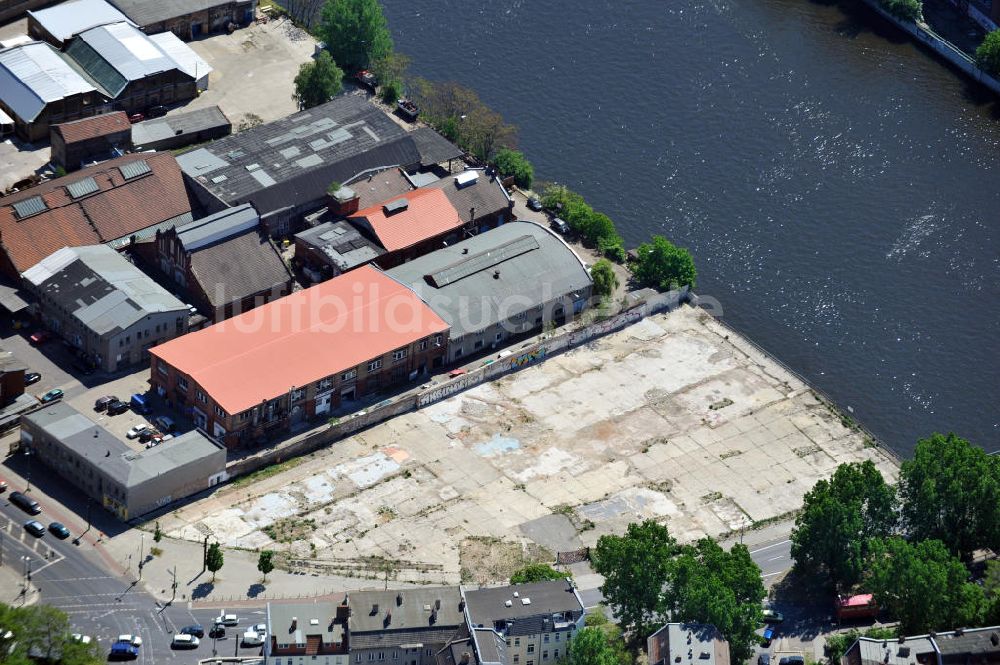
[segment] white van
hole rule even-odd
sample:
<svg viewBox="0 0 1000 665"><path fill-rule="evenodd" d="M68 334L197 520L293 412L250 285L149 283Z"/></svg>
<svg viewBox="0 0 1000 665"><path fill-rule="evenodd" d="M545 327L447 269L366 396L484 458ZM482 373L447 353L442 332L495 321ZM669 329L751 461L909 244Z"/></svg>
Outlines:
<svg viewBox="0 0 1000 665"><path fill-rule="evenodd" d="M252 628L248 628L242 635L242 643L246 646L259 646L263 644L263 638L257 631Z"/></svg>

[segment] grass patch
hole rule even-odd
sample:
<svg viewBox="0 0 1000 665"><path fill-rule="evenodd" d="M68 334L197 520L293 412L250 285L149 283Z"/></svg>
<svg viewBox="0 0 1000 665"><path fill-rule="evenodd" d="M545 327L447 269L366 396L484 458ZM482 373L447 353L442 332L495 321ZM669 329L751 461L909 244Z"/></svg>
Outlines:
<svg viewBox="0 0 1000 665"><path fill-rule="evenodd" d="M262 468L234 480L232 486L238 488L243 487L265 479L295 467L302 463L302 458L293 458L281 463Z"/></svg>
<svg viewBox="0 0 1000 665"><path fill-rule="evenodd" d="M286 543L290 543L307 538L317 527L316 523L314 519L302 519L293 517L289 517L278 520L272 524L265 527L261 530L275 542Z"/></svg>

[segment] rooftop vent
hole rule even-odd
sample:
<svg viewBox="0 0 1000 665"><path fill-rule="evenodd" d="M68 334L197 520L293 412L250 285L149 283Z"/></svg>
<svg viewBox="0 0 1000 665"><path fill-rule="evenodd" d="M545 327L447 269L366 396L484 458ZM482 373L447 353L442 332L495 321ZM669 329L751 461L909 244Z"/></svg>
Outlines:
<svg viewBox="0 0 1000 665"><path fill-rule="evenodd" d="M707 660L711 657L710 653L706 651L702 651L699 655L699 659L703 659Z"/></svg>
<svg viewBox="0 0 1000 665"><path fill-rule="evenodd" d="M910 648L908 647L900 647L898 650L898 655L903 658L907 658L910 654Z"/></svg>
<svg viewBox="0 0 1000 665"><path fill-rule="evenodd" d="M522 605L526 606L531 604L531 599L528 597L526 597L521 599Z"/></svg>
<svg viewBox="0 0 1000 665"><path fill-rule="evenodd" d="M493 278L498 280L500 277L500 272L498 268L497 270L495 270L493 274Z"/></svg>
<svg viewBox="0 0 1000 665"><path fill-rule="evenodd" d="M515 598L519 598L519 593L518 591L514 591L513 593L513 597Z"/></svg>
<svg viewBox="0 0 1000 665"><path fill-rule="evenodd" d="M506 607L510 607L512 606L512 602L510 599L506 599L504 604L505 604Z"/></svg>
<svg viewBox="0 0 1000 665"><path fill-rule="evenodd" d="M386 614L383 621L383 627L388 627L391 623L392 617L391 610L389 610Z"/></svg>
<svg viewBox="0 0 1000 665"><path fill-rule="evenodd" d="M371 613L372 616L377 615L379 611L379 607L378 603L373 603Z"/></svg>
<svg viewBox="0 0 1000 665"><path fill-rule="evenodd" d="M964 634L964 628L957 628L954 630L954 634L956 637L961 636Z"/></svg>
<svg viewBox="0 0 1000 665"><path fill-rule="evenodd" d="M479 177L479 172L474 170L468 170L455 177L456 186L461 189L462 188L477 182Z"/></svg>
<svg viewBox="0 0 1000 665"><path fill-rule="evenodd" d="M470 652L466 651L462 653L462 654L460 662L461 665L466 665L470 662L471 656Z"/></svg>
<svg viewBox="0 0 1000 665"><path fill-rule="evenodd" d="M430 616L429 623L432 624L436 623L437 619L437 611L436 609L432 611Z"/></svg>
<svg viewBox="0 0 1000 665"><path fill-rule="evenodd" d="M435 609L440 609L441 607L441 601L439 598L435 600Z"/></svg>
<svg viewBox="0 0 1000 665"><path fill-rule="evenodd" d="M462 598L459 603L458 608L459 611L464 611L465 605L465 600L466 599Z"/></svg>
<svg viewBox="0 0 1000 665"><path fill-rule="evenodd" d="M310 619L310 625L313 626L317 626L319 625L319 621L318 618L314 618Z"/></svg>
<svg viewBox="0 0 1000 665"><path fill-rule="evenodd" d="M400 198L383 205L383 211L386 216L389 216L404 211L408 209L408 200L405 198Z"/></svg>

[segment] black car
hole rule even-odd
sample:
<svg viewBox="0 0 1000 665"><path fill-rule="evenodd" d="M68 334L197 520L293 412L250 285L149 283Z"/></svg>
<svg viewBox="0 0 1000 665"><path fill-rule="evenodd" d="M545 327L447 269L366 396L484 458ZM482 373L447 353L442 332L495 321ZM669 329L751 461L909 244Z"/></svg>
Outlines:
<svg viewBox="0 0 1000 665"><path fill-rule="evenodd" d="M45 528L43 524L35 520L30 520L24 523L24 529L32 535L36 537L42 537L45 533Z"/></svg>
<svg viewBox="0 0 1000 665"><path fill-rule="evenodd" d="M145 112L144 115L147 118L157 118L165 116L169 110L166 106L160 105L150 106Z"/></svg>
<svg viewBox="0 0 1000 665"><path fill-rule="evenodd" d="M91 364L81 360L76 360L78 361L73 362L72 367L79 372L84 375L92 375L96 369Z"/></svg>
<svg viewBox="0 0 1000 665"><path fill-rule="evenodd" d="M111 403L119 401L117 397L112 395L108 395L99 398L95 401L95 405L94 407L95 411L102 411L106 409Z"/></svg>
<svg viewBox="0 0 1000 665"><path fill-rule="evenodd" d="M108 415L117 415L125 412L129 410L129 406L127 403L117 400L109 403L106 409Z"/></svg>
<svg viewBox="0 0 1000 665"><path fill-rule="evenodd" d="M179 633L184 634L192 635L199 638L204 638L204 630L202 626L196 624L181 628Z"/></svg>
<svg viewBox="0 0 1000 665"><path fill-rule="evenodd" d="M221 639L226 637L226 631L224 626L220 624L216 624L209 630L209 637L215 639Z"/></svg>
<svg viewBox="0 0 1000 665"><path fill-rule="evenodd" d="M65 539L69 537L70 533L68 529L62 524L58 522L53 522L48 526L48 530L60 539Z"/></svg>
<svg viewBox="0 0 1000 665"><path fill-rule="evenodd" d="M763 653L758 655L757 664L760 665L770 665L771 661L771 654Z"/></svg>
<svg viewBox="0 0 1000 665"><path fill-rule="evenodd" d="M36 515L42 512L42 510L38 502L20 492L15 491L8 496L11 503L17 506L29 514Z"/></svg>
<svg viewBox="0 0 1000 665"><path fill-rule="evenodd" d="M533 197L528 199L527 206L530 210L534 211L539 212L543 210L543 206L541 201L537 197Z"/></svg>
<svg viewBox="0 0 1000 665"><path fill-rule="evenodd" d="M41 379L41 374L36 372L27 372L24 376L24 381L25 385L29 385L33 384L37 382Z"/></svg>

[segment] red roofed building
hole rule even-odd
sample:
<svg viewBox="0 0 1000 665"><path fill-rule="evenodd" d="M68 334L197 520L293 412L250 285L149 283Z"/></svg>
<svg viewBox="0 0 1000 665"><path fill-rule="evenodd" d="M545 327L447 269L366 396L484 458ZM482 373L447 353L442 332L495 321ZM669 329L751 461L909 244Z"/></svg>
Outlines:
<svg viewBox="0 0 1000 665"><path fill-rule="evenodd" d="M366 266L151 349L151 383L158 396L190 413L195 423L231 448L267 438L305 420L323 416L348 401L415 378L444 362L449 326L411 290L370 266Z"/></svg>
<svg viewBox="0 0 1000 665"><path fill-rule="evenodd" d="M191 221L191 210L180 169L171 153L143 153L124 156L33 187L0 199L0 272L20 282L19 275L62 247L107 244L117 249L127 244L133 236L139 238L155 234L156 228L173 226Z"/></svg>
<svg viewBox="0 0 1000 665"><path fill-rule="evenodd" d="M106 159L114 157L113 151L118 150L120 155L132 149L131 125L126 114L122 110L90 117L70 122L52 125L50 129L51 151L51 158L54 163L69 172L77 171L84 162L94 159Z"/></svg>
<svg viewBox="0 0 1000 665"><path fill-rule="evenodd" d="M440 248L446 243L450 245L467 237L467 232L476 227L472 221L464 221L442 190L425 188L415 190L406 194L359 211L348 218L355 225L385 248L387 253L378 258L379 267L388 269Z"/></svg>

